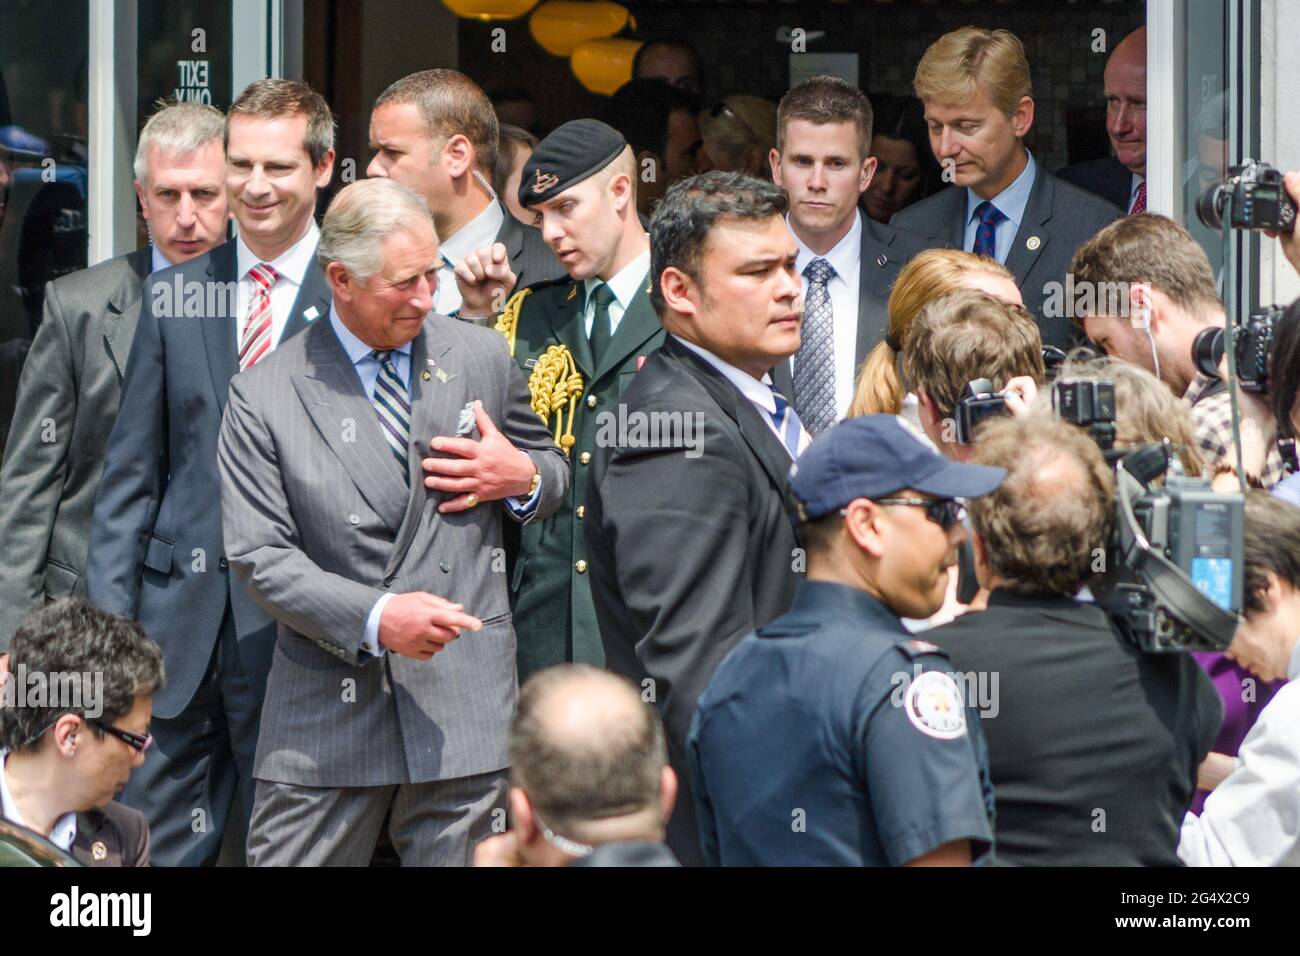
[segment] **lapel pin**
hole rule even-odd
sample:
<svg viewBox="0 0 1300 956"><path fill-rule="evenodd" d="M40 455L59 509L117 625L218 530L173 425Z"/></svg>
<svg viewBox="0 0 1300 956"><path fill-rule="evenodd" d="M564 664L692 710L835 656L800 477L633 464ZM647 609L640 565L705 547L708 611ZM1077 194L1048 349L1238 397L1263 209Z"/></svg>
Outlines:
<svg viewBox="0 0 1300 956"><path fill-rule="evenodd" d="M92 858L96 861L102 862L106 859L108 854L106 845L103 842L97 841L92 844L91 850Z"/></svg>
<svg viewBox="0 0 1300 956"><path fill-rule="evenodd" d="M426 382L431 379L431 375L427 368L421 372L421 379Z"/></svg>
<svg viewBox="0 0 1300 956"><path fill-rule="evenodd" d="M880 267L885 267L888 262L888 257L884 254L880 254L876 259L876 264Z"/></svg>
<svg viewBox="0 0 1300 956"><path fill-rule="evenodd" d="M319 313L318 309L313 305L303 312L304 318L308 321L313 321L318 317Z"/></svg>
<svg viewBox="0 0 1300 956"><path fill-rule="evenodd" d="M571 287L567 296L566 301L572 300L576 297L577 293L577 285L575 284L571 286Z"/></svg>
<svg viewBox="0 0 1300 956"><path fill-rule="evenodd" d="M1040 238L1036 236L1030 236L1026 242L1026 247L1031 251L1037 250L1041 244Z"/></svg>
<svg viewBox="0 0 1300 956"><path fill-rule="evenodd" d="M449 381L449 377L443 369L439 368L434 372L439 381L445 384Z"/></svg>

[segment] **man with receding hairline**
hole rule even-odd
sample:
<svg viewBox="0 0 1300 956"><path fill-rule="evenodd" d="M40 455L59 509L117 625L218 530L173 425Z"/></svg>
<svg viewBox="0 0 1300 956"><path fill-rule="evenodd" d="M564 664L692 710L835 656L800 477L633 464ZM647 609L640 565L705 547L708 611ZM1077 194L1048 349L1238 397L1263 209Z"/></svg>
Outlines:
<svg viewBox="0 0 1300 956"><path fill-rule="evenodd" d="M653 709L628 680L583 664L550 667L537 673L523 686L510 735L512 789L508 797L512 830L480 843L475 853L476 866L678 866L677 860L664 843L665 822L673 811L678 779L667 763L663 726Z"/></svg>

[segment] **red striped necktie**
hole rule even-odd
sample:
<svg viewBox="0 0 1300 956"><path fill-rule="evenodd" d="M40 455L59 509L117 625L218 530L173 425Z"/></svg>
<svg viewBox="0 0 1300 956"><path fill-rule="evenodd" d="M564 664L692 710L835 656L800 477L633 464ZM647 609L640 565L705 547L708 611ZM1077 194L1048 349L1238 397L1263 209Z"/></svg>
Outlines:
<svg viewBox="0 0 1300 956"><path fill-rule="evenodd" d="M1139 185L1129 215L1136 215L1146 211L1146 197L1147 191L1145 179Z"/></svg>
<svg viewBox="0 0 1300 956"><path fill-rule="evenodd" d="M254 284L254 290L239 347L239 365L241 371L252 366L269 352L272 346L272 315L270 290L280 276L269 264L259 263L250 270L249 275Z"/></svg>

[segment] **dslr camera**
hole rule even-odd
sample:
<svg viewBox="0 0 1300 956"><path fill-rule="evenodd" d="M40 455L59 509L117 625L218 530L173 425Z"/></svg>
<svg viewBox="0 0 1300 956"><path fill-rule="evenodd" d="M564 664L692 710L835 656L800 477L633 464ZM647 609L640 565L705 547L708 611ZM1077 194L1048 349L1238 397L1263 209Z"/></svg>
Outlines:
<svg viewBox="0 0 1300 956"><path fill-rule="evenodd" d="M1241 324L1231 326L1236 363L1235 374L1243 390L1262 395L1267 394L1270 357L1273 347L1275 326L1284 310L1278 306L1269 306L1257 313L1251 315ZM1219 378L1219 365L1225 352L1227 330L1220 328L1207 328L1198 333L1193 343L1192 356L1194 364L1198 371L1215 378Z"/></svg>
<svg viewBox="0 0 1300 956"><path fill-rule="evenodd" d="M955 410L956 440L962 444L971 444L979 426L989 419L1009 414L1005 392L995 392L991 379L979 378L968 383L963 394L957 401Z"/></svg>
<svg viewBox="0 0 1300 956"><path fill-rule="evenodd" d="M1224 181L1206 188L1197 198L1196 208L1199 219L1207 227L1218 230L1223 228L1223 212L1229 198L1231 202L1229 226L1234 229L1291 232L1296 221L1297 207L1285 190L1282 172L1268 164L1248 159L1242 165L1229 167Z"/></svg>

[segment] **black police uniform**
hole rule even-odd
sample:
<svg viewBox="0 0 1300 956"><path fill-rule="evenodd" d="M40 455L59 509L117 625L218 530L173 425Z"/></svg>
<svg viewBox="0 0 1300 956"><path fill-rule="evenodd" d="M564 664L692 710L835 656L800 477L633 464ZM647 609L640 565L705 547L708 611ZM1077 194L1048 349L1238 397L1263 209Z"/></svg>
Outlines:
<svg viewBox="0 0 1300 956"><path fill-rule="evenodd" d="M901 865L954 840L970 840L973 858L984 864L992 860L994 800L984 739L976 713L966 706L944 651L912 637L895 614L873 596L847 585L807 580L799 585L791 612L745 637L720 665L699 704L687 743L705 859L714 865Z"/></svg>

